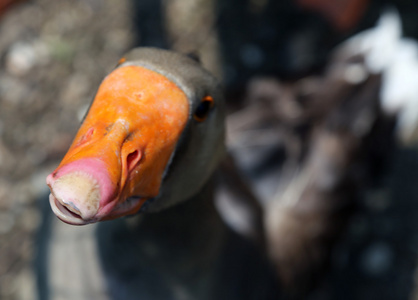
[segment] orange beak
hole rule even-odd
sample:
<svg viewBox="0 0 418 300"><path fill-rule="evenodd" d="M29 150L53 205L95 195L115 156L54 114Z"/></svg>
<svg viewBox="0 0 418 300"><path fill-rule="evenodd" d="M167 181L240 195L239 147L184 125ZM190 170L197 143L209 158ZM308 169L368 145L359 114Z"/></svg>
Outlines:
<svg viewBox="0 0 418 300"><path fill-rule="evenodd" d="M53 211L63 221L77 226L136 213L147 199L156 197L159 193L163 175L189 117L189 105L187 97L181 89L163 75L142 67L132 65L119 67L106 77L99 89L86 118L78 132L70 148L58 168L47 177L47 183L51 189L50 202Z"/></svg>

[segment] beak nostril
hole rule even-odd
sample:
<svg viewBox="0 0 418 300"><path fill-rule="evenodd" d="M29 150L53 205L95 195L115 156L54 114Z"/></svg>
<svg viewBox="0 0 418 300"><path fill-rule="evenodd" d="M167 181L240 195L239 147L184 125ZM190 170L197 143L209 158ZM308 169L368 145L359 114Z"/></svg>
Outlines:
<svg viewBox="0 0 418 300"><path fill-rule="evenodd" d="M138 150L136 150L132 152L127 156L127 164L128 172L132 171L132 170L136 165L140 159L140 154Z"/></svg>
<svg viewBox="0 0 418 300"><path fill-rule="evenodd" d="M87 132L83 135L78 143L78 145L80 145L84 144L90 140L93 135L95 131L94 127L90 127L92 128L89 128Z"/></svg>

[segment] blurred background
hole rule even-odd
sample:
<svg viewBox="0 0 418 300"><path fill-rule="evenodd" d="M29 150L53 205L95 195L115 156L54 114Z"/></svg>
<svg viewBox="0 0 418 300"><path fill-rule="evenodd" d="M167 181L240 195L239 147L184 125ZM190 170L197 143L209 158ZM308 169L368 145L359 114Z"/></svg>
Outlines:
<svg viewBox="0 0 418 300"><path fill-rule="evenodd" d="M162 47L199 55L203 64L222 81L228 105L227 143L236 165L259 204L227 200L237 191L224 184L219 193L218 207L229 224L244 235L250 232L242 214L233 214L243 205L260 222L267 251L278 272L281 283L292 297L303 299L418 299L415 277L418 248L418 157L416 148L418 116L418 18L418 2L411 0L284 0L231 0L227 1L205 0L0 0L0 300L37 300L34 263L43 215L42 209L49 193L44 179L58 164L66 151L101 81L126 51L136 46Z"/></svg>

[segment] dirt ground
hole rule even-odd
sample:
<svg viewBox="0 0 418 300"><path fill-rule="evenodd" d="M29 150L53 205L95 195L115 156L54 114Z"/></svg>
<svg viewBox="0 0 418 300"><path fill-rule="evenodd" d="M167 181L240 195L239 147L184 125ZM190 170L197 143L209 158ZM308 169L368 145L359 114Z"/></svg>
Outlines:
<svg viewBox="0 0 418 300"><path fill-rule="evenodd" d="M112 69L122 54L132 46L132 21L129 1L57 1L41 0L20 3L13 7L0 17L0 224L0 299L36 299L34 274L32 264L36 249L35 238L41 219L37 200L47 201L45 178L57 165L67 149L92 98L98 85L106 73Z"/></svg>

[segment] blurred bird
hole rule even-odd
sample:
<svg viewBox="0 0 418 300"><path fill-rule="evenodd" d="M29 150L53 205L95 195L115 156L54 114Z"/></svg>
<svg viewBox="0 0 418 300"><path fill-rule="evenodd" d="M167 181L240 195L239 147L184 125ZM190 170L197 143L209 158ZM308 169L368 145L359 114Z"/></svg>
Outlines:
<svg viewBox="0 0 418 300"><path fill-rule="evenodd" d="M347 49L340 51L350 52L354 55L362 55L365 59L365 65L368 71L374 74L381 74L382 78L382 87L380 91L381 105L385 113L398 118L398 134L402 141L410 143L417 139L416 130L418 125L418 44L416 40L402 36L402 27L400 15L393 7L385 11L375 27L354 36L344 43L341 47Z"/></svg>
<svg viewBox="0 0 418 300"><path fill-rule="evenodd" d="M236 158L237 164L245 174L260 202L265 231L263 238L270 257L275 264L282 283L287 291L295 298L304 298L320 281L330 263L333 248L357 204L360 195L369 184L378 178L383 162L387 162L392 151L396 134L404 141L414 141L418 117L417 42L402 37L400 18L395 10L387 10L382 15L376 26L350 38L335 48L323 72L285 83L270 77L261 77L253 79L248 86L246 107L232 115L227 120L227 139L231 152ZM254 212L248 219L259 218Z"/></svg>

